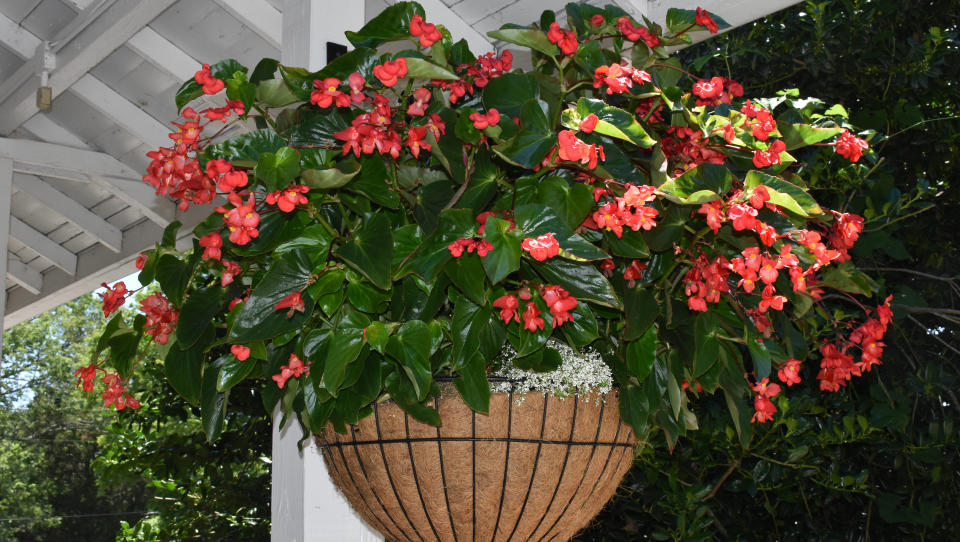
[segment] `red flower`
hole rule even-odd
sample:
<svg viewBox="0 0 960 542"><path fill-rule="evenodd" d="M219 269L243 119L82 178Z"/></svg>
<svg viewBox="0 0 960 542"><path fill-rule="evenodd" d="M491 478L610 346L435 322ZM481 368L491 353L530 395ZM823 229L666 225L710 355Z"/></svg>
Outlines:
<svg viewBox="0 0 960 542"><path fill-rule="evenodd" d="M237 262L224 260L223 263L225 267L221 277L221 286L226 286L232 283L237 275L242 274L242 269Z"/></svg>
<svg viewBox="0 0 960 542"><path fill-rule="evenodd" d="M716 22L712 19L707 11L697 7L696 9L695 22L697 25L705 27L711 33L718 33L718 28Z"/></svg>
<svg viewBox="0 0 960 542"><path fill-rule="evenodd" d="M351 100L355 103L362 103L367 98L363 92L365 81L364 77L358 72L353 72L348 77L348 85L350 88L350 94Z"/></svg>
<svg viewBox="0 0 960 542"><path fill-rule="evenodd" d="M624 34L624 37L630 41L636 41L643 39L647 46L651 48L656 47L660 42L658 37L650 33L646 27L641 26L635 27L627 16L621 16L617 22L617 29Z"/></svg>
<svg viewBox="0 0 960 542"><path fill-rule="evenodd" d="M155 342L159 344L166 344L169 339L169 335L175 328L175 324L178 318L178 312L161 293L155 293L140 301L141 311L146 315L146 321L144 325L144 331L148 334L154 337Z"/></svg>
<svg viewBox="0 0 960 542"><path fill-rule="evenodd" d="M461 257L464 251L472 252L477 242L472 239L466 238L456 240L447 247L453 257L457 258Z"/></svg>
<svg viewBox="0 0 960 542"><path fill-rule="evenodd" d="M291 353L288 361L288 365L282 365L280 373L272 376L272 379L276 381L279 388L282 389L285 385L288 379L292 377L296 378L309 373L309 369L297 355Z"/></svg>
<svg viewBox="0 0 960 542"><path fill-rule="evenodd" d="M594 26L601 26L605 23L605 19L603 15L599 14L595 15L590 18L590 24Z"/></svg>
<svg viewBox="0 0 960 542"><path fill-rule="evenodd" d="M591 113L584 120L580 122L578 129L586 133L592 133L596 127L599 119L595 114Z"/></svg>
<svg viewBox="0 0 960 542"><path fill-rule="evenodd" d="M230 192L243 187L247 186L249 180L246 172L242 171L228 171L221 177L216 188L224 192Z"/></svg>
<svg viewBox="0 0 960 542"><path fill-rule="evenodd" d="M723 89L723 79L720 77L714 77L709 81L707 81L702 79L693 84L693 93L700 98L705 99L719 98L721 96Z"/></svg>
<svg viewBox="0 0 960 542"><path fill-rule="evenodd" d="M589 169L595 168L598 162L598 156L600 160L605 160L605 155L602 146L592 144L588 144L577 138L575 134L569 130L564 130L560 132L558 138L559 148L558 156L563 160L578 161L582 164L587 164Z"/></svg>
<svg viewBox="0 0 960 542"><path fill-rule="evenodd" d="M199 245L205 249L202 256L204 258L208 258L217 260L221 260L222 253L221 249L223 244L222 238L219 233L213 232L203 236L199 240Z"/></svg>
<svg viewBox="0 0 960 542"><path fill-rule="evenodd" d="M246 204L242 204L242 200L234 193L232 193L233 198L227 198L236 206L233 208L224 212L224 220L230 232L229 236L229 240L238 245L246 245L254 238L258 237L259 233L257 227L259 224L260 216L255 210L255 195L251 193ZM216 210L223 209L222 207Z"/></svg>
<svg viewBox="0 0 960 542"><path fill-rule="evenodd" d="M281 310L288 307L287 318L292 318L295 312L305 312L305 304L299 291L294 291L277 303L274 310Z"/></svg>
<svg viewBox="0 0 960 542"><path fill-rule="evenodd" d="M572 55L576 52L579 45L575 32L562 30L557 22L552 22L546 35L549 41L558 45L564 54L568 56Z"/></svg>
<svg viewBox="0 0 960 542"><path fill-rule="evenodd" d="M751 230L755 227L756 223L757 210L749 206L742 204L731 204L727 211L727 218L732 221L733 228L737 231Z"/></svg>
<svg viewBox="0 0 960 542"><path fill-rule="evenodd" d="M111 373L106 375L100 380L108 385L102 396L104 403L104 407L114 406L118 411L128 407L132 409L136 409L140 407L139 403L134 397L127 393L127 390L116 373Z"/></svg>
<svg viewBox="0 0 960 542"><path fill-rule="evenodd" d="M491 107L486 114L476 112L471 114L468 119L473 122L473 126L478 130L483 130L490 126L498 124L500 120L500 115L497 109Z"/></svg>
<svg viewBox="0 0 960 542"><path fill-rule="evenodd" d="M81 388L81 384L84 392L89 392L93 390L94 385L93 381L96 377L97 366L92 363L90 365L83 367L77 369L73 374L78 377L76 386Z"/></svg>
<svg viewBox="0 0 960 542"><path fill-rule="evenodd" d="M697 213L705 215L707 224L715 234L717 234L724 220L723 207L722 201L714 201L702 204Z"/></svg>
<svg viewBox="0 0 960 542"><path fill-rule="evenodd" d="M442 39L442 35L435 25L430 23L425 23L423 19L420 15L414 15L411 19L409 27L412 37L419 37L419 42L422 47L429 47L434 43Z"/></svg>
<svg viewBox="0 0 960 542"><path fill-rule="evenodd" d="M527 302L525 309L522 316L523 320L524 328L530 332L534 332L538 330L543 330L544 326L544 321L540 316L541 312L534 302Z"/></svg>
<svg viewBox="0 0 960 542"><path fill-rule="evenodd" d="M201 70L195 73L195 81L202 86L202 89L205 94L211 95L220 92L225 86L223 80L216 78L212 76L209 64L203 64Z"/></svg>
<svg viewBox="0 0 960 542"><path fill-rule="evenodd" d="M525 238L521 244L522 249L528 252L536 261L542 261L559 255L560 246L552 233L548 233L534 238Z"/></svg>
<svg viewBox="0 0 960 542"><path fill-rule="evenodd" d="M505 324L509 324L511 320L519 323L520 319L517 310L519 307L519 303L515 295L508 294L497 299L493 302L493 306L500 309L500 316Z"/></svg>
<svg viewBox="0 0 960 542"><path fill-rule="evenodd" d="M431 99L431 94L429 90L425 88L418 88L413 93L413 102L408 106L407 113L408 115L417 116L424 116L426 111L427 103Z"/></svg>
<svg viewBox="0 0 960 542"><path fill-rule="evenodd" d="M383 85L390 87L394 86L400 78L405 77L408 72L407 63L405 58L401 57L393 61L385 61L384 63L373 68L373 73Z"/></svg>
<svg viewBox="0 0 960 542"><path fill-rule="evenodd" d="M625 280L630 281L641 280L643 271L648 267L647 264L641 262L640 260L634 259L625 270L623 275ZM634 285L630 284L627 286L631 287Z"/></svg>
<svg viewBox="0 0 960 542"><path fill-rule="evenodd" d="M759 185L752 190L749 200L750 204L757 209L761 209L770 199L770 195L765 185Z"/></svg>
<svg viewBox="0 0 960 542"><path fill-rule="evenodd" d="M799 373L801 361L796 359L788 359L780 368L778 371L778 378L784 383L789 386L800 383L801 381Z"/></svg>
<svg viewBox="0 0 960 542"><path fill-rule="evenodd" d="M327 108L334 104L338 107L346 107L350 105L352 100L349 95L337 90L341 83L338 78L329 77L322 81L318 80L314 80L313 85L315 89L311 93L310 99L311 103L321 108Z"/></svg>
<svg viewBox="0 0 960 542"><path fill-rule="evenodd" d="M485 257L495 247L488 241L483 239L478 242L476 246L476 251L479 257Z"/></svg>
<svg viewBox="0 0 960 542"><path fill-rule="evenodd" d="M758 394L754 400L755 413L750 422L758 422L762 423L773 419L773 414L777 412L776 406L769 399L780 393L780 386L774 383L770 383L768 378L765 377L758 383L751 385L752 390Z"/></svg>
<svg viewBox="0 0 960 542"><path fill-rule="evenodd" d="M835 144L835 152L855 163L861 158L862 152L868 148L869 144L863 139L858 138L845 129L840 135Z"/></svg>
<svg viewBox="0 0 960 542"><path fill-rule="evenodd" d="M406 145L415 158L419 158L420 150L430 151L432 147L431 144L423 140L425 138L428 129L425 127L411 127L407 133Z"/></svg>
<svg viewBox="0 0 960 542"><path fill-rule="evenodd" d="M781 163L780 153L785 151L786 149L785 145L782 140L777 140L770 145L767 151L759 150L759 149L754 152L753 163L757 168L762 168Z"/></svg>
<svg viewBox="0 0 960 542"><path fill-rule="evenodd" d="M273 205L276 204L280 210L286 213L292 212L298 205L304 205L308 203L308 199L304 194L309 193L309 188L304 185L298 185L292 184L288 188L268 194L265 199L266 203Z"/></svg>
<svg viewBox="0 0 960 542"><path fill-rule="evenodd" d="M120 281L115 284L112 289L105 283L100 283L106 290L103 294L98 294L101 298L103 302L102 310L105 318L118 309L124 304L126 293L128 293L124 282Z"/></svg>
<svg viewBox="0 0 960 542"><path fill-rule="evenodd" d="M249 358L250 352L250 348L246 346L240 345L231 345L231 353L240 361L244 361Z"/></svg>
<svg viewBox="0 0 960 542"><path fill-rule="evenodd" d="M861 375L861 370L854 362L852 356L843 351L837 349L836 345L826 344L819 348L822 356L821 369L817 376L820 383L819 388L824 391L837 391L847 383L852 377Z"/></svg>
<svg viewBox="0 0 960 542"><path fill-rule="evenodd" d="M147 253L139 253L139 254L135 261L135 266L138 270L142 270L145 264L149 257Z"/></svg>

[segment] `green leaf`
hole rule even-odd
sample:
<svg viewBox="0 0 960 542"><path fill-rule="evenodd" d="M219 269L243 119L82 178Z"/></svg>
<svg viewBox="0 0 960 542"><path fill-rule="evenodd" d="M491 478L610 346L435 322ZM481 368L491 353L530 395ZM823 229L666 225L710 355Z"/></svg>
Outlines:
<svg viewBox="0 0 960 542"><path fill-rule="evenodd" d="M486 361L475 350L465 363L460 364L457 377L453 382L464 400L470 408L478 412L489 413L490 389L486 371Z"/></svg>
<svg viewBox="0 0 960 542"><path fill-rule="evenodd" d="M184 82L178 90L175 96L175 100L178 111L182 110L185 105L204 94L202 87L195 79L191 78ZM248 69L233 59L226 59L211 66L211 76L226 81L232 79L235 73L239 72L245 74Z"/></svg>
<svg viewBox="0 0 960 542"><path fill-rule="evenodd" d="M802 188L781 178L753 170L747 173L744 183L745 189L751 189L761 185L765 185L770 196L770 202L802 216L822 214L822 210L813 198Z"/></svg>
<svg viewBox="0 0 960 542"><path fill-rule="evenodd" d="M495 217L491 217L487 220L484 232L484 237L494 248L482 260L483 267L491 283L495 285L511 273L519 269L521 257L521 245L523 234L517 229L509 230L513 227L510 222Z"/></svg>
<svg viewBox="0 0 960 542"><path fill-rule="evenodd" d="M337 255L354 268L369 279L373 284L383 290L389 290L392 284L391 271L393 252L393 243L392 230L389 218L384 214L377 213L366 218L351 240L345 244L337 251Z"/></svg>
<svg viewBox="0 0 960 542"><path fill-rule="evenodd" d="M426 16L423 9L417 2L399 2L385 9L363 26L358 32L346 32L347 39L356 47L376 47L384 42L397 40L410 39L409 24L414 15Z"/></svg>
<svg viewBox="0 0 960 542"><path fill-rule="evenodd" d="M519 117L524 104L528 101L538 99L540 95L539 85L535 77L528 73L508 73L499 77L491 79L483 91L482 97L484 106L487 110L492 108L497 109L500 114L509 118Z"/></svg>
<svg viewBox="0 0 960 542"><path fill-rule="evenodd" d="M182 351L176 342L169 349L164 360L164 373L171 386L186 400L194 405L198 405L200 401L203 364L205 356L202 348L193 348Z"/></svg>
<svg viewBox="0 0 960 542"><path fill-rule="evenodd" d="M782 134L782 139L786 145L786 150L789 151L817 143L833 137L841 133L844 129L840 127L823 128L811 126L807 124L795 124L783 121L777 121L777 130Z"/></svg>
<svg viewBox="0 0 960 542"><path fill-rule="evenodd" d="M345 160L338 163L337 167L333 167L325 169L312 169L304 170L301 175L304 184L311 189L316 189L325 190L338 188L347 185L360 173L362 168L358 162L354 160Z"/></svg>
<svg viewBox="0 0 960 542"><path fill-rule="evenodd" d="M364 329L364 334L367 341L371 348L382 354L385 352L385 348L392 330L386 326L383 322L374 321Z"/></svg>
<svg viewBox="0 0 960 542"><path fill-rule="evenodd" d="M539 348L535 351L527 355L523 356L518 355L512 362L518 368L526 371L539 372L551 372L557 370L560 366L562 362L562 358L556 349L547 347L543 348ZM522 335L527 333L521 331Z"/></svg>
<svg viewBox="0 0 960 542"><path fill-rule="evenodd" d="M722 198L732 189L732 173L723 165L705 163L691 169L678 177L667 181L658 187L659 191L663 193L665 198L680 204L697 205Z"/></svg>
<svg viewBox="0 0 960 542"><path fill-rule="evenodd" d="M258 62L248 80L252 83L257 84L264 81L273 79L279 65L279 60L268 58L263 58Z"/></svg>
<svg viewBox="0 0 960 542"><path fill-rule="evenodd" d="M299 99L289 87L283 79L267 79L257 84L255 97L257 101L269 107L283 107L289 105L298 101Z"/></svg>
<svg viewBox="0 0 960 542"><path fill-rule="evenodd" d="M638 340L627 343L626 350L626 363L632 375L636 377L638 381L642 383L647 377L652 369L656 358L657 342L657 331L653 328L649 328Z"/></svg>
<svg viewBox="0 0 960 542"><path fill-rule="evenodd" d="M227 99L232 100L240 100L244 105L244 114L248 113L257 95L257 86L247 81L245 76L231 78L225 81Z"/></svg>
<svg viewBox="0 0 960 542"><path fill-rule="evenodd" d="M240 382L250 374L256 366L256 362L251 359L244 361L240 361L235 356L230 355L225 357L226 359L220 368L217 380L216 390L219 392L224 392L228 391L234 386Z"/></svg>
<svg viewBox="0 0 960 542"><path fill-rule="evenodd" d="M510 163L528 168L532 168L540 163L543 159L557 143L557 136L553 130L547 117L537 100L528 100L522 106L519 116L522 128L516 136L494 147L493 151Z"/></svg>
<svg viewBox="0 0 960 542"><path fill-rule="evenodd" d="M450 298L454 305L454 311L451 324L452 347L451 352L451 362L454 369L458 371L467 364L472 363L471 357L478 354L484 364L499 353L505 339L504 328L499 319L499 315L495 314L490 306L479 306L472 303L466 298L451 290Z"/></svg>
<svg viewBox="0 0 960 542"><path fill-rule="evenodd" d="M563 251L577 258L584 260L597 260L606 259L608 255L571 230L550 208L542 205L516 205L514 212L514 217L517 227L522 233L522 237L536 237L548 233L552 233Z"/></svg>
<svg viewBox="0 0 960 542"><path fill-rule="evenodd" d="M391 397L403 410L418 420L431 425L438 426L442 423L438 412L433 408L418 400L413 386L401 371L394 371L387 374L384 382L385 386Z"/></svg>
<svg viewBox="0 0 960 542"><path fill-rule="evenodd" d="M657 252L669 250L673 248L673 244L681 238L686 220L690 217L690 209L682 206L670 206L666 211L658 216L657 226L651 230L643 232L644 238L650 250Z"/></svg>
<svg viewBox="0 0 960 542"><path fill-rule="evenodd" d="M694 376L699 377L711 369L718 361L720 346L720 340L715 336L720 326L715 312L707 312L697 315L695 321L694 342L695 346L694 355Z"/></svg>
<svg viewBox="0 0 960 542"><path fill-rule="evenodd" d="M384 207L395 209L399 207L400 201L399 193L389 183L389 175L383 159L379 157L364 157L361 161L360 175L351 183L347 185L347 190L360 194L368 198L373 202Z"/></svg>
<svg viewBox="0 0 960 542"><path fill-rule="evenodd" d="M275 153L267 152L260 155L253 174L264 181L267 191L272 192L287 187L290 183L300 172L300 158L298 152L290 147L283 147Z"/></svg>
<svg viewBox="0 0 960 542"><path fill-rule="evenodd" d="M415 78L437 80L459 80L459 76L449 70L427 60L412 56L406 57L408 71L407 78Z"/></svg>
<svg viewBox="0 0 960 542"><path fill-rule="evenodd" d="M574 321L565 323L561 328L569 343L577 348L581 348L591 343L599 337L599 329L596 317L587 303L578 303L572 312L574 316Z"/></svg>
<svg viewBox="0 0 960 542"><path fill-rule="evenodd" d="M354 328L340 328L331 336L325 359L320 385L329 392L332 396L336 397L343 382L347 367L357 359L364 345L363 330Z"/></svg>
<svg viewBox="0 0 960 542"><path fill-rule="evenodd" d="M421 401L427 397L432 381L432 373L429 358L431 350L431 333L427 324L419 320L411 320L404 323L393 336L391 336L387 345L387 354L399 361L404 372L413 386L416 397Z"/></svg>
<svg viewBox="0 0 960 542"><path fill-rule="evenodd" d="M552 284L559 284L579 300L592 302L601 305L615 308L619 308L621 304L607 278L592 264L588 263L584 264L564 259L554 258L543 262L533 262L533 266L539 275Z"/></svg>
<svg viewBox="0 0 960 542"><path fill-rule="evenodd" d="M650 406L648 401L646 392L643 388L636 386L629 385L621 387L618 394L620 415L622 419L632 427L635 434L644 434L648 425L648 419L650 411Z"/></svg>
<svg viewBox="0 0 960 542"><path fill-rule="evenodd" d="M332 149L340 150L342 142L334 135L350 126L350 119L343 109L322 110L301 108L295 111L290 120L292 124L281 131L281 135L287 139L291 145L299 147L303 146L308 149L315 148L309 146L314 145L326 146ZM312 163L310 167L317 168ZM308 167L305 162L304 167Z"/></svg>
<svg viewBox="0 0 960 542"><path fill-rule="evenodd" d="M822 272L820 285L837 289L846 292L863 295L869 297L875 292L879 290L879 285L868 276L855 268L852 263L848 261L842 264L829 266Z"/></svg>
<svg viewBox="0 0 960 542"><path fill-rule="evenodd" d="M223 429L227 406L227 393L217 392L217 386L220 368L226 360L225 356L204 367L202 380L201 411L201 422L209 443L218 439Z"/></svg>
<svg viewBox="0 0 960 542"><path fill-rule="evenodd" d="M665 90L669 87L675 86L683 74L681 63L676 57L670 57L665 60L661 60L657 66L652 66L649 70L660 88Z"/></svg>
<svg viewBox="0 0 960 542"><path fill-rule="evenodd" d="M549 41L546 35L543 31L526 27L510 27L510 25L504 25L501 29L487 32L487 35L493 38L511 43L535 50L549 56L556 56L560 52L558 47Z"/></svg>
<svg viewBox="0 0 960 542"><path fill-rule="evenodd" d="M478 225L473 212L467 209L448 209L441 212L438 219L438 225L433 234L421 243L408 259L400 266L395 275L396 279L410 273L415 273L427 280L433 280L437 274L452 256L447 247L457 239L468 237L472 237Z"/></svg>
<svg viewBox="0 0 960 542"><path fill-rule="evenodd" d="M650 254L644 238L641 232L635 232L629 229L624 229L619 239L613 232L605 231L604 236L608 244L612 254L626 258L647 258Z"/></svg>
<svg viewBox="0 0 960 542"><path fill-rule="evenodd" d="M210 145L203 153L204 161L216 158L222 158L228 160L236 166L249 167L254 167L257 163L261 154L266 153L274 153L287 146L287 141L272 130L264 129L239 135L221 143Z"/></svg>
<svg viewBox="0 0 960 542"><path fill-rule="evenodd" d="M486 303L485 272L480 258L469 255L465 255L459 258L452 258L444 267L444 271L454 285L475 302L482 305Z"/></svg>
<svg viewBox="0 0 960 542"><path fill-rule="evenodd" d="M598 119L594 132L611 137L627 141L643 148L650 148L656 144L657 140L651 137L636 119L636 115L627 111L606 104L603 100L580 98L576 107L565 110L562 115L562 121L563 125L573 130L578 130L581 122L591 114L597 115Z"/></svg>
<svg viewBox="0 0 960 542"><path fill-rule="evenodd" d="M287 310L275 310L276 304L292 292L301 290L306 286L313 269L308 250L296 249L285 253L275 260L242 307L228 335L230 343L241 343L268 339L299 328L309 319L314 307L314 300L308 295L303 295L305 313L295 312L291 318L287 318Z"/></svg>
<svg viewBox="0 0 960 542"><path fill-rule="evenodd" d="M666 23L667 27L671 33L677 33L685 31L701 31L707 29L702 26L696 25L696 11L691 9L669 8L666 15ZM731 27L725 20L711 12L708 14L716 24L718 29L725 29Z"/></svg>
<svg viewBox="0 0 960 542"><path fill-rule="evenodd" d="M193 292L183 305L178 319L176 332L178 342L185 348L192 347L211 324L213 319L220 311L224 290L218 286L205 289L197 290Z"/></svg>
<svg viewBox="0 0 960 542"><path fill-rule="evenodd" d="M756 376L758 380L768 377L771 371L771 354L763 340L755 339L751 339L747 341L748 349L753 359Z"/></svg>
<svg viewBox="0 0 960 542"><path fill-rule="evenodd" d="M659 305L653 292L649 288L638 287L634 288L627 288L624 293L624 312L626 323L623 339L628 341L637 339L645 335L659 316Z"/></svg>
<svg viewBox="0 0 960 542"><path fill-rule="evenodd" d="M540 203L552 209L571 231L576 230L586 217L594 205L592 190L587 185L580 183L569 184L561 177L551 176L541 180L537 192L537 198Z"/></svg>
<svg viewBox="0 0 960 542"><path fill-rule="evenodd" d="M188 286L193 267L176 256L172 254L165 254L160 257L157 266L157 279L164 294L168 300L179 308Z"/></svg>
<svg viewBox="0 0 960 542"><path fill-rule="evenodd" d="M358 72L369 81L372 76L372 68L380 62L380 57L376 50L368 47L359 47L343 55L339 56L318 72L310 72L302 68L279 66L280 74L300 100L308 101L313 88L313 81L333 77L345 81L353 72Z"/></svg>

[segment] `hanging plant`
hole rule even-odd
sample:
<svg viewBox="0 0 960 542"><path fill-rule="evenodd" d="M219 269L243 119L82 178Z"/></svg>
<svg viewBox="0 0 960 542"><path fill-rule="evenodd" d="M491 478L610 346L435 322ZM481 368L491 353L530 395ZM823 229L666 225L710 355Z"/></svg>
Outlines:
<svg viewBox="0 0 960 542"><path fill-rule="evenodd" d="M232 59L204 67L175 96L182 120L171 135L173 145L147 154L153 159L144 180L181 206L216 204L212 214L195 229L192 249L177 250L178 223L169 226L159 244L136 259L141 285L159 284L131 323L118 313L109 322L90 365L76 373L86 391L102 379L106 406L138 407L127 388L149 340L160 344L169 383L200 410L208 437L216 440L228 410L230 389L244 379L257 379L268 412L277 404L309 432L322 434L328 423L341 434L388 402L426 425L441 426L436 400L448 379L471 410L485 414L492 408L489 376L555 372L570 351L603 361L613 377L620 416L642 440L661 430L670 446L697 423L692 402L699 396L723 394L736 430L772 419L789 400L782 387L812 383L834 392L880 363L883 335L891 316L888 301L859 301L875 295L877 284L855 268L848 254L862 228L862 217L821 207L806 189L807 163L824 163L847 176L862 176L876 157L836 109L786 94L767 100L747 100L739 83L724 77L699 78L684 70L665 48L691 42L690 34L729 26L704 11L670 9L665 26L634 20L618 8L569 4L564 29L549 10L531 26L507 25L489 35L529 52L531 68L516 68L511 50L478 56L428 20L419 4L400 1L348 36L355 48L315 74L265 58L251 71ZM108 317L129 294L122 282L102 295ZM226 93L225 105L198 111L188 105L199 96ZM255 124L256 129L222 140L216 136L229 123ZM410 41L411 49L380 55L375 47L390 41ZM828 295L851 299L855 313L824 305Z"/></svg>

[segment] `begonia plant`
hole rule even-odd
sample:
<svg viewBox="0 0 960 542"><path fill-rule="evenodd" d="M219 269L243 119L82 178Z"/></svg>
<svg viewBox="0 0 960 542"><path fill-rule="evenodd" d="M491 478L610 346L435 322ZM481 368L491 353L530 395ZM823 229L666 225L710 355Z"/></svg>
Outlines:
<svg viewBox="0 0 960 542"><path fill-rule="evenodd" d="M141 285L158 284L132 323L114 315L100 340L94 361L76 374L86 391L102 379L106 406L137 407L127 388L149 340L160 344L170 385L200 409L209 438L216 438L227 412L230 389L243 379L257 379L268 412L278 403L308 430L317 433L330 421L340 430L371 412L371 403L391 399L415 418L434 425L443 422L432 406L438 380L451 379L468 406L485 413L499 354L508 345L516 353L511 368L543 373L561 362L556 345L598 353L615 378L622 418L640 435L662 429L669 444L697 424L692 401L703 394L723 394L735 427L771 420L787 399L781 386L812 385L834 392L880 363L890 302L868 301L877 285L854 267L848 254L863 226L860 216L822 208L804 187L809 164L838 173L854 162L876 160L871 149L833 109L785 94L768 100L745 99L743 87L727 77L696 77L669 56L668 47L691 43L691 33L716 32L727 23L704 10L669 9L665 26L634 19L617 7L569 3L563 27L548 10L536 25L507 25L489 35L507 44L501 53L477 56L413 2L398 2L347 37L355 48L314 73L266 58L251 70L231 59L203 68L176 93L180 116L170 146L148 153L153 160L144 180L181 206L214 204L210 217L195 228L192 250L176 250L177 224L136 261ZM129 293L121 282L102 294L105 317L116 311ZM226 94L223 107L197 110L189 105L199 96ZM856 314L824 305L824 295L850 299ZM387 42L402 42L408 49L382 55L376 48ZM249 129L225 139L217 135L233 122ZM523 50L526 68L517 67L512 50Z"/></svg>

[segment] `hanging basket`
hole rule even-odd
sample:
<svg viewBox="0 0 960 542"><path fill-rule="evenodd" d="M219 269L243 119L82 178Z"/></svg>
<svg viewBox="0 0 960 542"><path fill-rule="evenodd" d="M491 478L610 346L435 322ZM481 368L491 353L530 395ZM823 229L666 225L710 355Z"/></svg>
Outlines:
<svg viewBox="0 0 960 542"><path fill-rule="evenodd" d="M375 405L374 412L344 434L338 434L329 425L317 439L332 479L364 520L391 541L460 541L567 540L583 527L605 506L633 462L633 432L620 418L616 393L559 398L532 391L523 396L501 393L491 395L489 415L474 413L455 391L433 400L444 424L437 428L414 420L393 403Z"/></svg>

